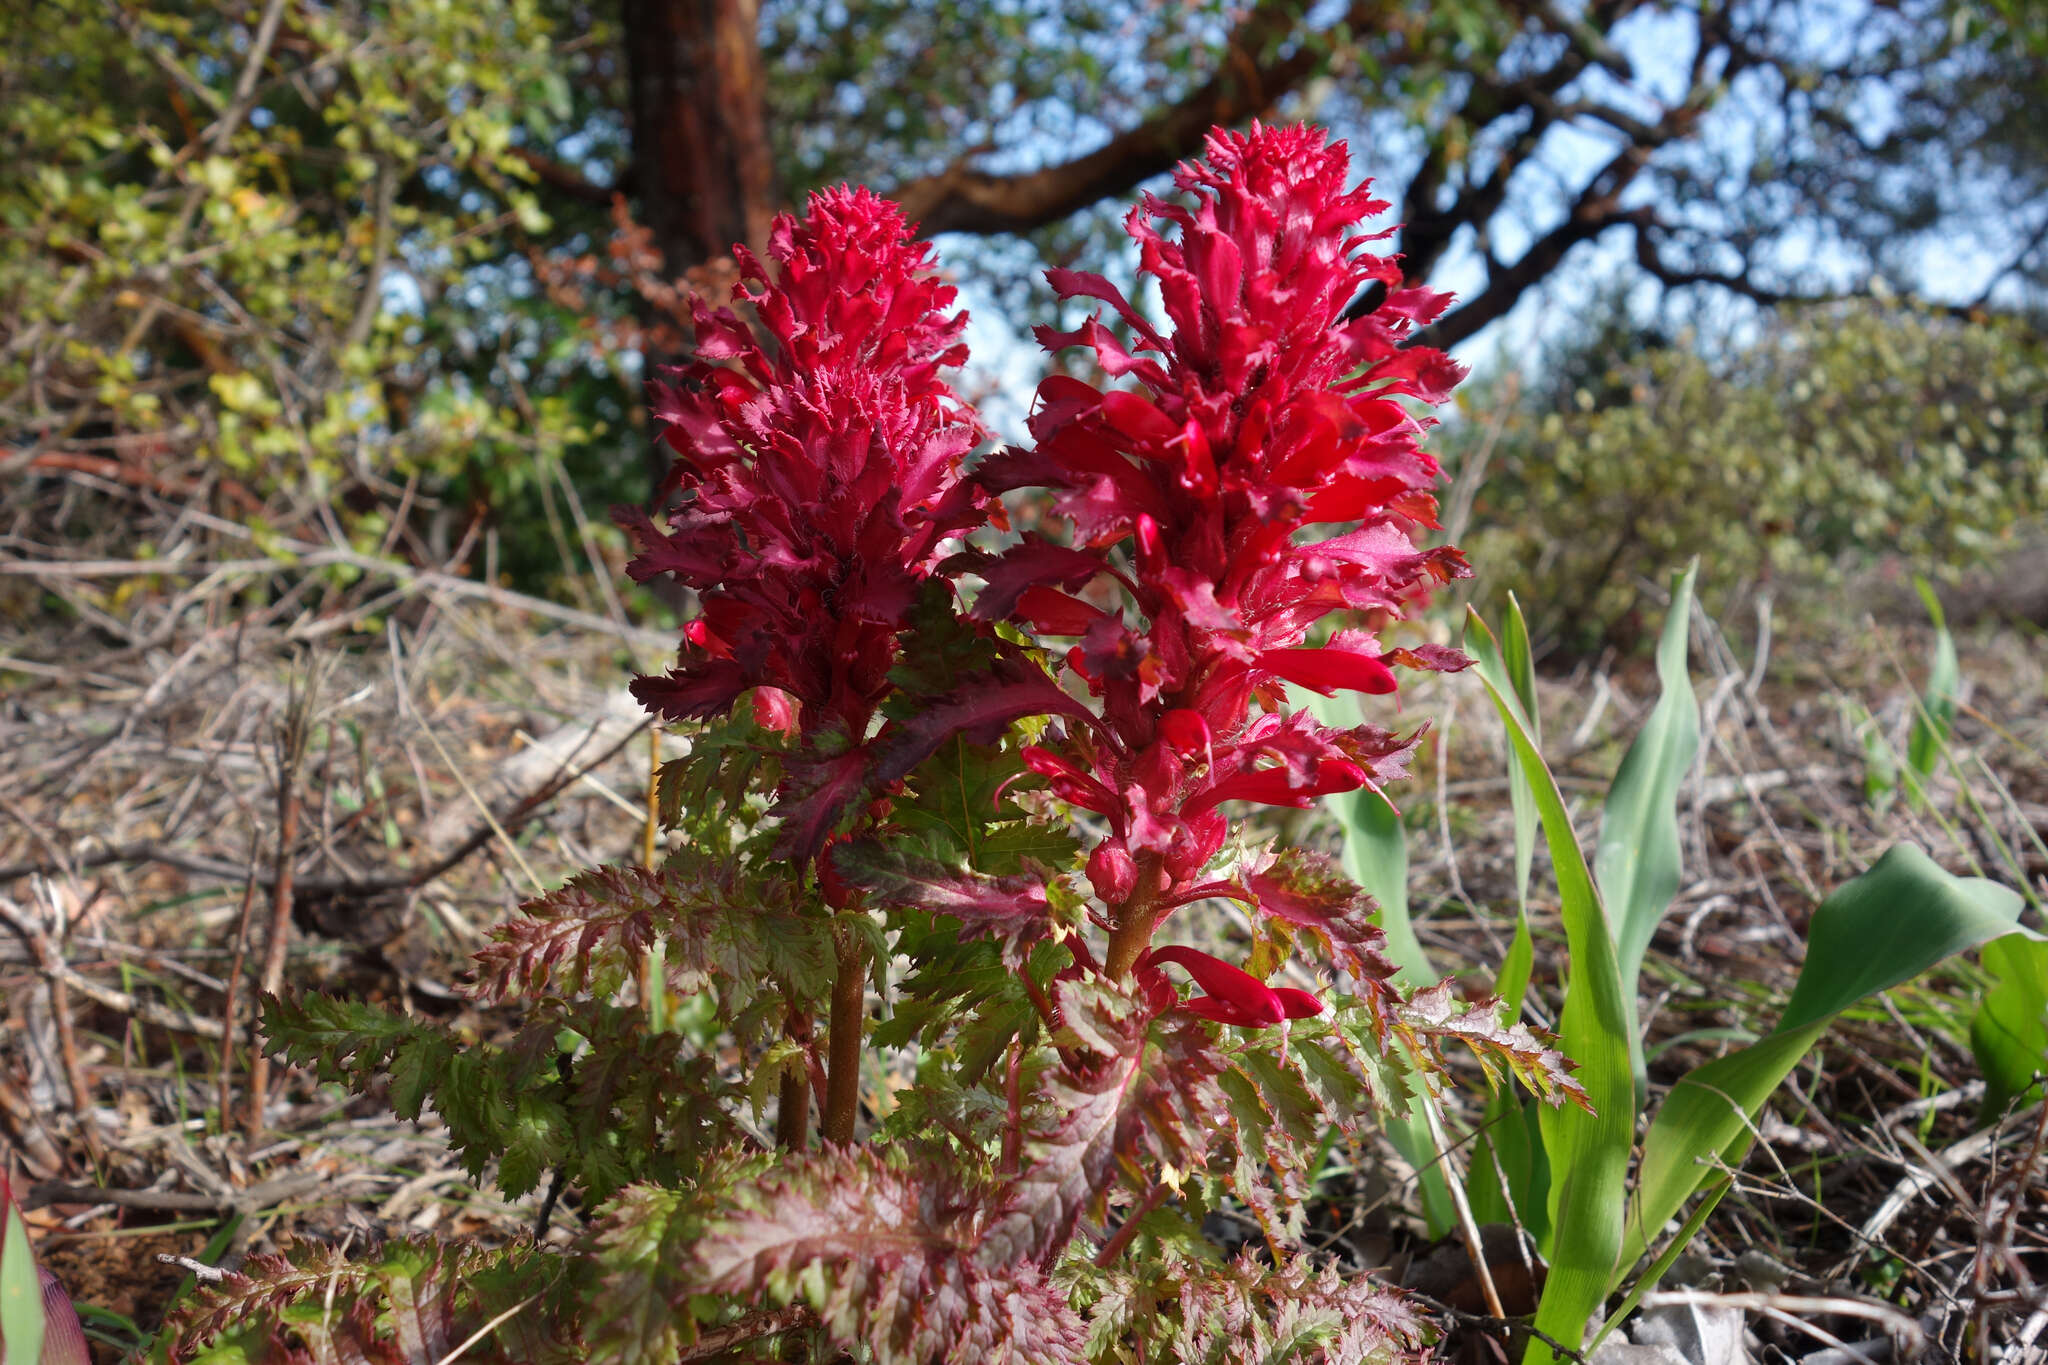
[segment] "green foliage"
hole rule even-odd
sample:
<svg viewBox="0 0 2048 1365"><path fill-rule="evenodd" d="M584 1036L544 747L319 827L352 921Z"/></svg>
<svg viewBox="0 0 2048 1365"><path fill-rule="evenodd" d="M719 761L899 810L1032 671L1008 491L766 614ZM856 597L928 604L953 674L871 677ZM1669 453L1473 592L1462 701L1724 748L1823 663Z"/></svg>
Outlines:
<svg viewBox="0 0 2048 1365"><path fill-rule="evenodd" d="M1760 1107L1842 1011L1872 993L1903 983L1958 952L1984 944L1995 968L2026 970L2034 936L2014 937L2021 897L1985 879L1953 877L1911 846L1894 847L1868 872L1838 889L1815 913L1798 982L1775 1029L1759 1042L1695 1069L1672 1087L1644 1137L1632 1196L1627 1181L1639 1107L1641 1054L1634 1008L1643 949L1677 889L1675 806L1679 782L1691 766L1699 724L1684 666L1691 571L1677 581L1659 661L1665 694L1626 757L1608 797L1602 849L1626 840L1630 856L1605 855L1589 870L1560 793L1533 739L1503 652L1475 613L1465 639L1531 788L1550 848L1572 960L1559 1033L1599 1113L1565 1109L1542 1113L1533 1127L1506 1118L1486 1163L1474 1163L1474 1198L1514 1204L1551 1262L1535 1325L1559 1339L1574 1339L1698 1191L1705 1197L1657 1261L1639 1274L1607 1326L1619 1322L1696 1232L1747 1150ZM2030 1044L2028 986L2007 988L1998 1005L2003 1026L1986 1025L2011 1073ZM1553 1354L1540 1340L1524 1359L1542 1365ZM1540 1218L1522 1211L1548 1188ZM1497 1195L1503 1177L1511 1187L1508 1201Z"/></svg>
<svg viewBox="0 0 2048 1365"><path fill-rule="evenodd" d="M22 1360L38 1359L42 1353L46 1324L43 1293L38 1270L11 1188L0 1186L0 1357Z"/></svg>
<svg viewBox="0 0 2048 1365"><path fill-rule="evenodd" d="M1 91L10 113L0 137L0 326L0 426L62 444L70 466L104 474L122 462L164 472L160 492L185 493L185 470L219 486L237 515L338 501L342 515L393 500L409 479L427 502L523 505L554 495L564 461L579 461L608 418L576 385L593 370L615 395L621 388L566 314L531 289L505 288L524 245L570 224L550 222L522 148L559 139L575 115L569 93L587 59L560 53L549 0L478 6L399 0L360 4L108 6L79 0L51 0L13 31ZM380 516L354 528L368 547L387 530Z"/></svg>
<svg viewBox="0 0 2048 1365"><path fill-rule="evenodd" d="M1999 1115L2018 1097L2038 1086L2040 1076L2048 1070L2048 942L2014 934L1984 945L1982 963L1992 980L1969 1027L1972 1047L1987 1084L1982 1110L1987 1115Z"/></svg>
<svg viewBox="0 0 2048 1365"><path fill-rule="evenodd" d="M256 1360L288 1365L328 1365L371 1360L399 1365L441 1365L460 1349L462 1359L486 1362L565 1362L576 1358L537 1327L544 1314L542 1302L561 1280L565 1262L526 1243L496 1248L412 1239L387 1243L370 1255L351 1258L334 1248L293 1242L280 1253L252 1255L241 1270L203 1288L173 1314L166 1335L189 1343L206 1342L176 1356L195 1365L239 1365Z"/></svg>
<svg viewBox="0 0 2048 1365"><path fill-rule="evenodd" d="M1926 687L1917 705L1907 744L1903 776L1908 795L1921 802L1928 800L1925 785L1944 755L1957 712L1961 665L1939 601L1924 577L1915 582L1935 628L1935 645Z"/></svg>
<svg viewBox="0 0 2048 1365"><path fill-rule="evenodd" d="M1674 582L1671 606L1657 654L1660 698L1621 762L1605 802L1594 869L1615 932L1618 971L1626 986L1631 1066L1639 1105L1648 1097L1635 983L1653 933L1678 892L1681 875L1680 837L1677 819L1679 786L1690 775L1700 743L1700 716L1686 666L1696 563Z"/></svg>
<svg viewBox="0 0 2048 1365"><path fill-rule="evenodd" d="M1700 557L1702 604L1719 613L1737 591L1769 579L1824 577L1879 556L1897 554L1914 568L1936 574L1997 558L2015 526L2048 510L2048 422L2036 397L2048 384L2048 348L2020 323L1961 321L1866 303L1789 314L1769 324L1761 337L1717 359L1685 347L1596 333L1557 384L1535 386L1504 418L1467 546L1481 579L1534 605L1538 636L1579 649L1608 638L1641 639L1640 586L1669 563ZM1493 414L1480 410L1461 440L1476 444Z"/></svg>

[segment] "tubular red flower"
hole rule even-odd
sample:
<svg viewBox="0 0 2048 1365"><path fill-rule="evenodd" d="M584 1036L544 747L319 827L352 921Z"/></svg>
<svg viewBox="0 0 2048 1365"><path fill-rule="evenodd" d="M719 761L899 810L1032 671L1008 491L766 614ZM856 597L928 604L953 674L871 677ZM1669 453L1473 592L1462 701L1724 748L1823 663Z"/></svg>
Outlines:
<svg viewBox="0 0 2048 1365"><path fill-rule="evenodd" d="M1340 688L1375 694L1387 694L1397 690L1397 679L1377 654L1329 647L1266 651L1257 657L1257 666L1277 676L1326 696L1332 696Z"/></svg>
<svg viewBox="0 0 2048 1365"><path fill-rule="evenodd" d="M1082 636L1105 615L1102 611L1058 590L1040 585L1034 585L1023 592L1016 601L1015 614L1039 634L1057 636Z"/></svg>
<svg viewBox="0 0 2048 1365"><path fill-rule="evenodd" d="M1325 759L1318 765L1312 778L1305 782L1298 781L1286 765L1240 772L1196 795L1185 804L1183 812L1189 814L1208 810L1226 800L1241 800L1255 803L1306 808L1313 800L1326 795L1355 790L1367 783L1368 773L1364 767L1345 759Z"/></svg>
<svg viewBox="0 0 2048 1365"><path fill-rule="evenodd" d="M1122 803L1109 788L1068 761L1040 745L1025 746L1020 755L1027 768L1049 780L1054 794L1060 799L1119 821L1122 817Z"/></svg>
<svg viewBox="0 0 2048 1365"><path fill-rule="evenodd" d="M1142 960L1143 967L1156 969L1164 965L1177 965L1185 969L1206 994L1182 1002L1180 1010L1227 1024L1252 1028L1273 1026L1287 1019L1314 1017L1324 1010L1323 1002L1310 993L1293 988L1274 988L1248 973L1209 954L1185 947L1153 948Z"/></svg>

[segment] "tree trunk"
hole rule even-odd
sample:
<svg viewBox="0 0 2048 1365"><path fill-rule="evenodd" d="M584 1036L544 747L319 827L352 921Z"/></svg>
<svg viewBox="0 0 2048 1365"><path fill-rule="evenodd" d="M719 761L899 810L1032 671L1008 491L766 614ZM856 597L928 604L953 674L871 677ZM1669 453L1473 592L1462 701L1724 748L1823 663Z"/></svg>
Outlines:
<svg viewBox="0 0 2048 1365"><path fill-rule="evenodd" d="M672 278L729 253L736 241L761 251L778 201L767 123L763 64L759 41L759 0L620 0L630 76L633 160L642 221L650 228Z"/></svg>

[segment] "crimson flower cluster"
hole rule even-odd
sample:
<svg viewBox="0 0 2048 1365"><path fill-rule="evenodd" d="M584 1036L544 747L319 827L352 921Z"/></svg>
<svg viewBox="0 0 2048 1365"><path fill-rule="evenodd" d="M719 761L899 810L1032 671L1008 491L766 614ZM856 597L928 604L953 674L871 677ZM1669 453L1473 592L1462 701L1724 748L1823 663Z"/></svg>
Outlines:
<svg viewBox="0 0 2048 1365"><path fill-rule="evenodd" d="M678 663L666 676L636 679L632 691L653 712L675 719L720 716L752 688L763 720L813 736L835 728L860 743L883 695L919 587L948 535L986 522L985 498L961 476L961 460L985 435L976 413L939 376L965 358L965 312L945 313L957 291L937 279L929 247L915 241L897 206L866 189L841 187L812 195L805 218L779 217L768 245L774 276L744 246L735 247L747 298L770 347L730 310L694 303L695 359L649 385L653 414L677 457L660 497L677 503L664 532L638 510L617 514L641 546L628 571L638 582L666 574L697 592L703 611L686 629Z"/></svg>
<svg viewBox="0 0 2048 1365"><path fill-rule="evenodd" d="M1102 389L1067 375L1045 379L1030 427L1037 445L987 459L975 477L990 494L1044 486L1073 531L1068 545L1033 536L1000 555L968 557L985 582L973 614L1071 640L1064 665L1097 703L1101 722L1056 729L1024 756L1061 799L1100 815L1110 830L1086 865L1110 931L1109 976L1179 964L1209 993L1190 1008L1225 1022L1259 1025L1318 1011L1319 1003L1183 948L1147 950L1159 921L1175 907L1214 894L1236 895L1285 920L1301 894L1302 862L1287 860L1224 885L1200 880L1226 837L1225 801L1292 806L1399 777L1414 740L1371 725L1341 730L1280 710L1285 682L1318 691L1394 692L1397 666L1455 670L1467 660L1443 647L1385 648L1371 629L1345 629L1314 645L1308 634L1327 614L1345 609L1383 625L1440 583L1469 572L1456 549L1417 549L1417 532L1435 527L1436 461L1418 447L1426 426L1413 410L1442 401L1464 372L1440 351L1400 343L1443 311L1451 296L1404 286L1397 260L1368 249L1390 234L1354 230L1388 206L1349 182L1348 150L1311 127L1212 133L1204 162L1182 164L1174 175L1191 208L1149 196L1125 221L1172 326L1162 331L1101 276L1059 269L1049 276L1060 295L1103 302L1123 325L1122 337L1096 314L1071 332L1038 329L1047 350L1085 345L1102 371L1135 387ZM1387 289L1377 308L1351 319L1346 308L1371 284Z"/></svg>

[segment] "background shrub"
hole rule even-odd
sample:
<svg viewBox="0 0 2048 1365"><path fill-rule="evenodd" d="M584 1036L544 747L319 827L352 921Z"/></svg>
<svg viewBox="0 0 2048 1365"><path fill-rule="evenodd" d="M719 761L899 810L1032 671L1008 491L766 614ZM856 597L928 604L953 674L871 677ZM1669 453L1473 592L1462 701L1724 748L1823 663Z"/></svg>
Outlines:
<svg viewBox="0 0 2048 1365"><path fill-rule="evenodd" d="M1641 639L1641 595L1671 567L1701 556L1701 594L1710 612L1725 613L1740 595L1774 579L1829 577L1884 555L1901 555L1913 570L1945 574L1995 558L2048 504L2048 447L2042 397L2048 390L2048 349L2038 331L2015 321L1971 321L1873 302L1776 317L1750 342L1714 353L1632 325L1611 310L1541 379L1517 396L1499 379L1466 402L1473 420L1454 436L1455 458L1467 463L1492 442L1469 545L1482 580L1533 605L1532 629L1556 646L1582 648Z"/></svg>

